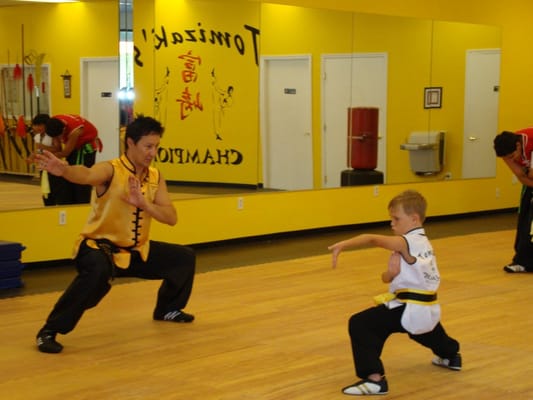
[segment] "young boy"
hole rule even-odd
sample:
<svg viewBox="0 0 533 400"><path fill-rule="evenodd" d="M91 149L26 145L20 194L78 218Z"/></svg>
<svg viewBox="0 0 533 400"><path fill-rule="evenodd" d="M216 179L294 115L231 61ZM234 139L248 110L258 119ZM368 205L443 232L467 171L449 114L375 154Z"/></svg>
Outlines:
<svg viewBox="0 0 533 400"><path fill-rule="evenodd" d="M427 204L425 198L416 191L408 190L391 199L388 207L394 236L363 234L334 244L328 248L332 253L332 266L336 267L338 257L341 251L349 247L359 247L367 245L379 246L392 252L387 269L382 274L382 282L390 284L388 293L375 298L378 305L353 315L349 321L349 331L356 374L361 380L342 389L343 393L349 395L380 395L388 393L388 385L385 375L384 367L380 358L385 342L389 335L396 332L407 333L411 339L432 350L435 355L432 364L459 371L462 364L458 342L447 335L440 322L440 307L437 302L437 290L440 282L440 278L433 250L422 226L425 218Z"/></svg>

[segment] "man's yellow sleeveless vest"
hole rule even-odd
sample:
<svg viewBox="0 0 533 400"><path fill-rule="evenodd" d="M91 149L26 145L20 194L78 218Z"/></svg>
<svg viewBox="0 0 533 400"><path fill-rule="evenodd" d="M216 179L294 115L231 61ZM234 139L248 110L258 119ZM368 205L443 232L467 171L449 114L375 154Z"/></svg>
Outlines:
<svg viewBox="0 0 533 400"><path fill-rule="evenodd" d="M107 239L120 249L113 256L115 263L118 267L125 268L129 266L131 250L139 251L143 260L147 259L149 251L149 236L151 217L141 209L135 207L127 203L123 198L129 194L128 177L135 174L135 169L124 153L120 158L109 161L113 167L113 176L106 191L99 196L93 196L92 209L87 222L75 244L74 257L77 253L81 243L85 238L89 247L98 248L94 240ZM148 172L141 181L141 191L148 202L153 202L157 191L160 177L159 171L155 168L149 167Z"/></svg>

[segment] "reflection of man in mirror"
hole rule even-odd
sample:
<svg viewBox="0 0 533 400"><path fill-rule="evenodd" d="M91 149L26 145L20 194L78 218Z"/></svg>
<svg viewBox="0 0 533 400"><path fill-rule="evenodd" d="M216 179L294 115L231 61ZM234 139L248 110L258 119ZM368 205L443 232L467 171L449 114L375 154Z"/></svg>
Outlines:
<svg viewBox="0 0 533 400"><path fill-rule="evenodd" d="M226 109L232 106L233 102L233 93L234 89L231 85L226 88L228 89L222 89L218 86L214 68L211 73L212 77L213 97L214 108L213 115L213 122L215 135L217 140L222 140L222 126L224 115Z"/></svg>
<svg viewBox="0 0 533 400"><path fill-rule="evenodd" d="M510 273L529 272L533 272L533 250L532 235L533 209L531 205L533 198L533 171L531 171L531 164L533 148L533 128L527 128L512 132L504 131L495 137L494 142L494 148L497 156L501 158L517 178L523 184L521 195L515 240L514 246L515 254L512 261L509 265L504 266L504 270Z"/></svg>
<svg viewBox="0 0 533 400"><path fill-rule="evenodd" d="M49 136L59 138L62 144L62 149L54 154L57 158L65 158L69 165L82 165L89 167L95 164L96 156L96 151L101 152L103 147L96 126L86 119L78 115L66 114L55 115L48 119L46 123L46 131ZM84 185L68 182L68 189L61 193L61 199L58 199L58 204L81 204L90 203L92 190L91 185L86 184Z"/></svg>

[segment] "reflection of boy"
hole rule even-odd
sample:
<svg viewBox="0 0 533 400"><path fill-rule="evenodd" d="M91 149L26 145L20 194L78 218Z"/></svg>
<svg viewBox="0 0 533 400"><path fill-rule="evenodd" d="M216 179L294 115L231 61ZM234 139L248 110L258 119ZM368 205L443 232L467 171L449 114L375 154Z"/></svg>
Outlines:
<svg viewBox="0 0 533 400"><path fill-rule="evenodd" d="M448 336L440 322L440 307L437 301L437 291L440 281L440 277L432 247L422 226L426 211L426 201L418 192L409 190L393 198L388 207L394 236L364 234L331 245L333 267L336 267L338 257L342 250L349 247L376 246L392 251L387 270L382 273L382 281L389 284L389 292L374 299L378 305L355 314L350 318L349 329L356 374L361 380L342 389L343 393L349 395L379 395L388 393L388 385L383 364L380 358L386 339L393 333L407 333L409 338L432 350L435 355L433 364L454 370L460 370L462 366L459 344L456 340Z"/></svg>
<svg viewBox="0 0 533 400"><path fill-rule="evenodd" d="M533 173L530 168L533 148L533 128L526 128L513 132L505 131L496 136L494 140L494 148L497 156L502 158L502 159L513 173L523 185L520 199L520 203L514 247L515 253L510 264L504 266L504 270L509 273L526 272L533 272L533 247L531 230L533 219L531 204L533 200Z"/></svg>
<svg viewBox="0 0 533 400"><path fill-rule="evenodd" d="M61 144L58 138L53 138L46 133L46 123L50 118L48 114L37 114L32 121L32 130L34 134L33 138L35 145L35 150L38 152L45 150L55 153L61 150ZM66 190L67 182L61 177L50 175L45 171L41 171L40 175L42 196L44 205L49 206L61 204L60 200L62 196L59 194L63 191ZM30 161L33 160L34 155L30 156Z"/></svg>
<svg viewBox="0 0 533 400"><path fill-rule="evenodd" d="M231 85L225 90L218 87L216 80L215 72L213 68L211 75L212 75L212 81L213 90L214 112L213 116L214 120L214 125L215 135L217 140L222 140L222 125L225 109L231 107L233 103L233 93L234 89Z"/></svg>

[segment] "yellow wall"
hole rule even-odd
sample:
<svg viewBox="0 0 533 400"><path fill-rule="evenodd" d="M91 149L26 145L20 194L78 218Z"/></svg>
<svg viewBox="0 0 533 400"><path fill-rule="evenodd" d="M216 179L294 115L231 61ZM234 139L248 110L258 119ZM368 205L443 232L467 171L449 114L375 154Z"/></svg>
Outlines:
<svg viewBox="0 0 533 400"><path fill-rule="evenodd" d="M292 231L384 221L388 220L387 205L391 197L408 187L419 190L425 195L429 203L428 216L456 214L509 208L515 206L518 198L518 187L510 184L510 179L504 179L507 184L499 184L493 180L480 179L403 185L384 185L378 187L378 195L374 196L374 186L277 193L262 193L240 196L244 198L244 210L237 210L238 196L224 196L174 201L178 210L179 220L176 228L154 223L152 231L154 239L187 244L192 244ZM85 220L89 210L88 206L60 206L26 211L0 212L0 239L23 243L27 248L23 253L23 261L28 262L70 258L72 244ZM58 213L65 209L67 216L67 225L58 225ZM496 186L500 188L501 197L495 197Z"/></svg>
<svg viewBox="0 0 533 400"><path fill-rule="evenodd" d="M244 196L244 210L237 211L237 197L229 196L175 201L181 219L175 229L155 224L153 238L184 243L195 243L304 229L387 220L386 205L391 196L408 187L420 190L427 197L429 204L428 216L455 214L515 207L518 203L519 185L513 183L511 175L502 162L498 161L497 176L493 179L459 180L425 183L379 186L379 195L374 197L373 186L284 193L263 193ZM532 97L523 94L532 92L533 81L530 77L533 66L533 54L527 50L533 38L530 21L533 14L533 4L528 0L511 0L503 3L498 0L465 2L461 0L435 1L412 1L383 0L376 2L353 0L338 0L334 2L293 0L290 4L336 7L347 10L500 25L503 33L499 128L512 130L531 125ZM66 206L68 222L66 226L58 226L58 208L0 213L0 239L21 242L28 248L22 253L24 262L69 258L72 241L83 223L89 209L85 206ZM496 188L501 193L496 197Z"/></svg>

